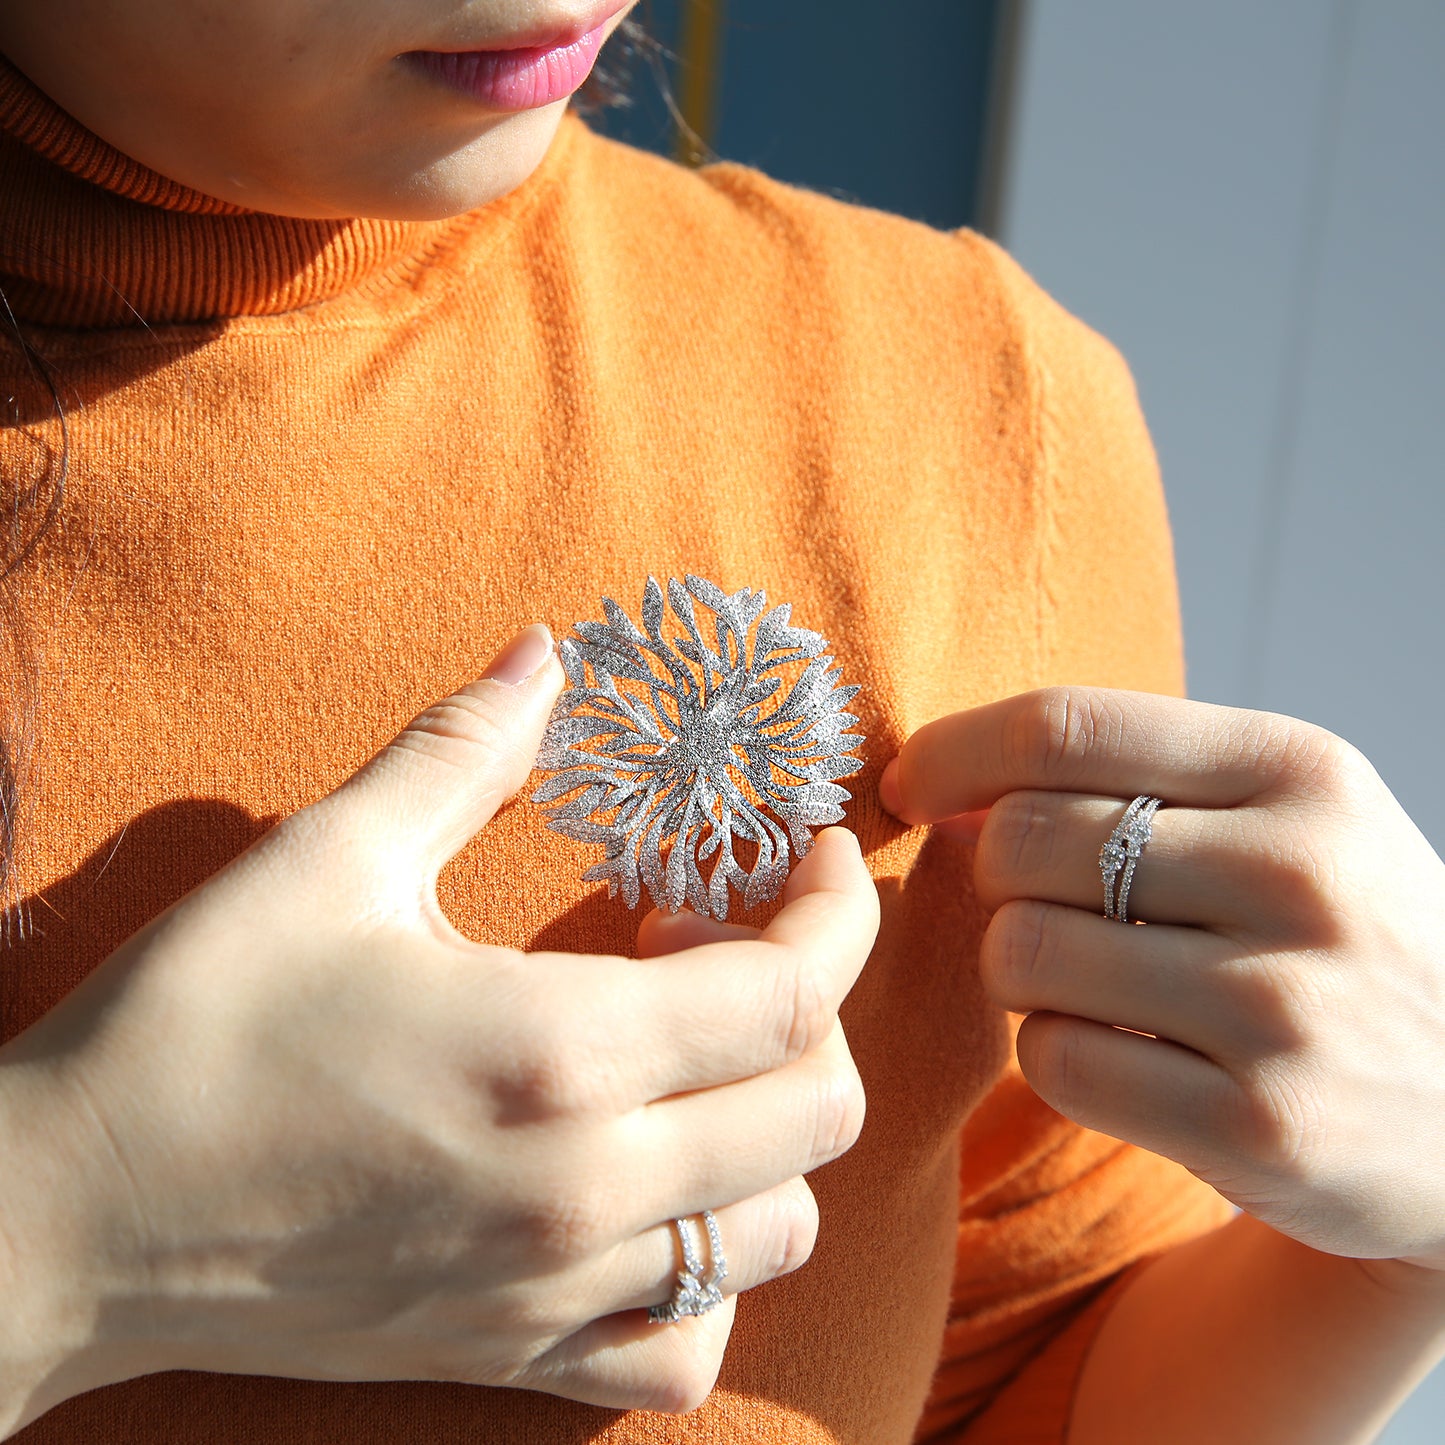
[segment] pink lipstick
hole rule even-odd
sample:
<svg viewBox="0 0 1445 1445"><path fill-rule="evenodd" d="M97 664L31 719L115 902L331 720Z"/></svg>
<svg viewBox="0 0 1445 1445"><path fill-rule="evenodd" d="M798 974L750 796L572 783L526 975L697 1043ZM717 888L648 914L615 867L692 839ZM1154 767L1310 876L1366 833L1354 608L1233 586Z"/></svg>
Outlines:
<svg viewBox="0 0 1445 1445"><path fill-rule="evenodd" d="M434 78L492 111L517 112L548 105L575 93L590 75L605 35L607 21L569 42L524 48L466 52L412 51L404 57Z"/></svg>

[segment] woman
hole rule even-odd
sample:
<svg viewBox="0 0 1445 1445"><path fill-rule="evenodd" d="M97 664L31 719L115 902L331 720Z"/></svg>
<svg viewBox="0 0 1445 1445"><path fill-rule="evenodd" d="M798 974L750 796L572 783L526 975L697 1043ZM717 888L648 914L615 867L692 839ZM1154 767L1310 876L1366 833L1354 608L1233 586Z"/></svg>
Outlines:
<svg viewBox="0 0 1445 1445"><path fill-rule="evenodd" d="M13 608L45 670L30 831L15 842L34 927L7 959L3 1088L6 1430L16 1439L908 1440L1363 1439L1440 1349L1445 1311L1445 1188L1418 1133L1439 1111L1441 866L1361 760L1309 725L1181 703L1177 620L1158 479L1123 364L989 245L785 188L735 165L693 174L592 137L565 106L627 6L367 4L35 1L3 15L6 296L44 370L17 374L2 469L21 502L57 476L50 376L70 417L66 503L12 572ZM832 642L869 743L848 821L796 866L781 908L738 921L630 912L581 880L596 851L546 835L533 807L498 808L523 784L562 681L545 628L593 616L604 593L634 611L649 573L761 588ZM1105 919L1098 857L1136 796L1166 803L1110 869ZM724 1304L688 1292L678 1252L708 1210L719 1244L698 1260ZM517 633L480 680L405 721L472 673L477 639ZM701 1312L653 1324L645 1311L692 1299Z"/></svg>

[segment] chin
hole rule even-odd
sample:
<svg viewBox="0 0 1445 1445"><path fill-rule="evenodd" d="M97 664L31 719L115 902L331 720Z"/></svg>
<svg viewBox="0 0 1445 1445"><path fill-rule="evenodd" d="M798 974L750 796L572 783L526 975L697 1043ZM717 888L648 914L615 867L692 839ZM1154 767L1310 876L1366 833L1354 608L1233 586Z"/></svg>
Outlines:
<svg viewBox="0 0 1445 1445"><path fill-rule="evenodd" d="M524 184L542 164L568 105L565 101L506 118L481 135L464 140L442 155L398 158L390 172L355 187L352 195L332 197L332 215L403 221L433 221L460 215L498 200Z"/></svg>

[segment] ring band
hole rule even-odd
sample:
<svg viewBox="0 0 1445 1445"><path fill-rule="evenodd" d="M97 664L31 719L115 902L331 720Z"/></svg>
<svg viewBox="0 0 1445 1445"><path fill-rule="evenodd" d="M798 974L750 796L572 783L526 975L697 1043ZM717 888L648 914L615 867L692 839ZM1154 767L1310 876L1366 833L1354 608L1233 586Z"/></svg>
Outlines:
<svg viewBox="0 0 1445 1445"><path fill-rule="evenodd" d="M1140 794L1129 804L1122 818L1100 851L1099 859L1105 895L1104 918L1123 923L1128 923L1127 905L1129 894L1139 859L1152 834L1153 816L1164 803L1160 798Z"/></svg>
<svg viewBox="0 0 1445 1445"><path fill-rule="evenodd" d="M701 1217L708 1237L710 1254L708 1271L704 1277L702 1265L685 1218L673 1220L682 1250L683 1266L677 1273L677 1280L672 1297L667 1303L649 1307L648 1323L673 1323L685 1317L704 1314L724 1302L720 1286L729 1271L723 1250L719 1228L713 1212L708 1209Z"/></svg>

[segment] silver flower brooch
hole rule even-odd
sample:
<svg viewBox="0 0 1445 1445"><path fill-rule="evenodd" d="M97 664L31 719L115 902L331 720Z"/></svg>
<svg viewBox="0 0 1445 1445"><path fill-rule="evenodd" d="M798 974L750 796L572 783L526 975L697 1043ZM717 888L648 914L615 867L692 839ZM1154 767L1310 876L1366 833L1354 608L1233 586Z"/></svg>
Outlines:
<svg viewBox="0 0 1445 1445"><path fill-rule="evenodd" d="M836 781L863 767L853 752L866 738L848 731L858 718L844 710L860 688L839 685L840 673L821 634L790 625L790 605L767 608L763 590L746 588L730 594L705 579L690 575L663 588L650 576L643 594L640 630L615 601L602 598L606 622L580 621L558 647L568 681L546 729L537 765L553 774L532 794L555 833L603 846L605 857L585 873L636 908L644 884L656 907L675 913L685 903L700 914L726 919L730 887L740 891L745 909L775 899L788 875L791 855L804 856L813 844L810 828L838 822L850 793Z"/></svg>

